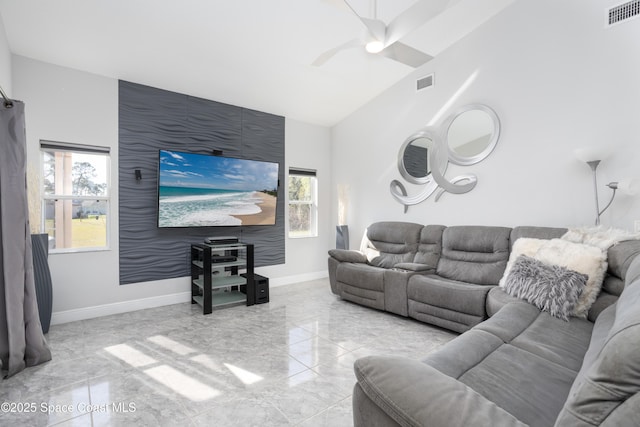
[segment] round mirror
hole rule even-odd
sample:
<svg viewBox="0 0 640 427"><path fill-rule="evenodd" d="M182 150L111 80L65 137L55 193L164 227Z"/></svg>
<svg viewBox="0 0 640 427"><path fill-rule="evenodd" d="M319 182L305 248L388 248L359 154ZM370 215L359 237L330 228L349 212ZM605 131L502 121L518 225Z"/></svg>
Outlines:
<svg viewBox="0 0 640 427"><path fill-rule="evenodd" d="M464 166L475 164L487 157L495 147L498 140L500 129L499 119L494 111L485 105L476 104L465 106L450 116L444 124L445 138L449 153L449 160L453 163Z"/></svg>
<svg viewBox="0 0 640 427"><path fill-rule="evenodd" d="M422 178L427 176L430 172L428 151L433 147L433 142L431 139L424 137L413 139L404 149L403 156L403 163L407 173L416 178Z"/></svg>
<svg viewBox="0 0 640 427"><path fill-rule="evenodd" d="M424 184L432 181L430 175L432 166L431 164L430 155L436 143L436 132L428 127L408 137L398 152L398 169L402 176L409 182L416 184ZM443 166L440 166L446 168L446 158Z"/></svg>

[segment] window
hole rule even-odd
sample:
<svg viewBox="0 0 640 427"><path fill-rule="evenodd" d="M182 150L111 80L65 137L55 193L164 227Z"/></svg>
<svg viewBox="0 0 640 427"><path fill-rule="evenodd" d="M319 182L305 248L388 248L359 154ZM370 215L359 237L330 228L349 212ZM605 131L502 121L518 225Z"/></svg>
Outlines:
<svg viewBox="0 0 640 427"><path fill-rule="evenodd" d="M108 248L109 210L109 148L94 147L45 141L41 141L43 174L42 209L42 230L49 235L51 252L66 252L87 250L104 249Z"/></svg>
<svg viewBox="0 0 640 427"><path fill-rule="evenodd" d="M289 169L289 181L288 185L289 201L289 237L295 238L304 237L313 237L317 236L317 184L316 171L299 169Z"/></svg>

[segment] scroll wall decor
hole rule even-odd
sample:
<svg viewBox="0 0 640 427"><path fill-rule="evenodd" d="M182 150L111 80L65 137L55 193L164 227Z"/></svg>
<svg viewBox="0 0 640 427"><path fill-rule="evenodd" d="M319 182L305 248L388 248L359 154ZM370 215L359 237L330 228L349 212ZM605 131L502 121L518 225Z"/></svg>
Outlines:
<svg viewBox="0 0 640 427"><path fill-rule="evenodd" d="M428 126L409 136L400 148L398 156L398 168L402 177L408 182L423 187L417 194L409 195L404 184L396 179L390 182L390 191L395 200L404 205L405 213L409 206L421 203L437 191L436 203L444 192L459 194L471 191L477 185L477 176L471 173L456 176L449 180L444 176L449 163L467 167L483 160L493 151L498 141L500 132L500 123L497 114L488 106L481 104L471 104L462 107L450 115L441 126Z"/></svg>

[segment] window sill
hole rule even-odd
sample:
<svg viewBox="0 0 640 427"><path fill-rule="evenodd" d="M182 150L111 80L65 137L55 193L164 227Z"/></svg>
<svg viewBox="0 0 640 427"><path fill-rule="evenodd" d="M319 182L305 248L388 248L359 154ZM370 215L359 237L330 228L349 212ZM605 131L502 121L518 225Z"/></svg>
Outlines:
<svg viewBox="0 0 640 427"><path fill-rule="evenodd" d="M104 252L111 251L111 248L107 247L103 248L77 248L55 249L49 249L49 255L70 254L88 253L97 252Z"/></svg>

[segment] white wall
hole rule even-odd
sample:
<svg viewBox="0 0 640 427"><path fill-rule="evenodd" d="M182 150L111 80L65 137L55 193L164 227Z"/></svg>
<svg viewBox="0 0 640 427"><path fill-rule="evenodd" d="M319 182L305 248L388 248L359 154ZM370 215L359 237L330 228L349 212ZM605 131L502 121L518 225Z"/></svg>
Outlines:
<svg viewBox="0 0 640 427"><path fill-rule="evenodd" d="M111 192L109 250L94 252L51 254L49 260L53 284L53 323L57 323L189 300L189 278L181 278L119 286L118 225L118 84L116 80L58 66L19 56L13 56L13 88L16 96L25 101L28 156L30 167L40 170L39 143L41 139L111 147ZM261 268L256 271L270 278L273 284L286 283L301 279L312 279L326 274L326 256L328 236L323 235L315 239L300 239L286 242L286 265ZM285 141L287 163L293 166L316 168L319 176L329 177L330 144L329 129L286 120ZM323 231L328 229L329 189L328 185L321 188L321 226Z"/></svg>
<svg viewBox="0 0 640 427"><path fill-rule="evenodd" d="M289 119L285 119L285 160L287 175L290 167L316 170L318 181L318 236L307 238L286 238L285 243L285 251L286 263L282 265L266 267L255 269L258 273L270 278L270 284L278 285L317 278L327 276L327 252L335 238L331 230L330 206L331 200L331 174L330 163L331 155L330 132L329 128L312 125ZM288 206L285 206L285 217L288 217Z"/></svg>
<svg viewBox="0 0 640 427"><path fill-rule="evenodd" d="M7 96L12 96L11 56L6 35L6 32L3 21L2 16L0 16L0 87L2 87Z"/></svg>
<svg viewBox="0 0 640 427"><path fill-rule="evenodd" d="M112 168L109 242L111 250L103 251L62 254L50 254L49 261L53 284L53 322L87 317L91 317L96 307L133 300L174 294L188 289L188 280L173 280L124 286L119 286L118 239L118 185L117 181L118 155L118 88L116 80L102 77L49 64L19 56L13 56L14 93L25 102L28 157L29 166L36 170L41 170L40 163L39 143L40 139L110 147ZM103 307L95 314L107 314L111 308Z"/></svg>
<svg viewBox="0 0 640 427"><path fill-rule="evenodd" d="M590 169L574 157L573 149L585 146L606 146L612 150L611 156L602 163L599 169L601 207L607 202L610 192L603 184L629 177L640 177L637 165L640 160L640 82L640 18L604 30L604 9L616 1L546 0L519 0L471 34L333 128L332 133L333 188L345 183L350 189L348 221L351 233L351 248L357 247L366 225L379 220L402 220L424 223L458 224L571 226L593 224L595 213ZM502 123L502 134L495 152L481 163L470 167L450 166L445 175L450 178L465 172L478 175L478 185L472 192L462 195L445 194L436 204L433 197L403 213L403 207L390 196L389 184L392 179L402 180L396 166L397 152L405 138L427 124L441 123L450 112L468 103L485 103L496 111ZM619 196L602 219L603 225L632 229L634 219L640 219L640 197L630 198ZM435 71L435 87L416 93L414 80ZM337 195L333 193L332 211L337 212ZM409 192L415 195L416 187L408 187Z"/></svg>

